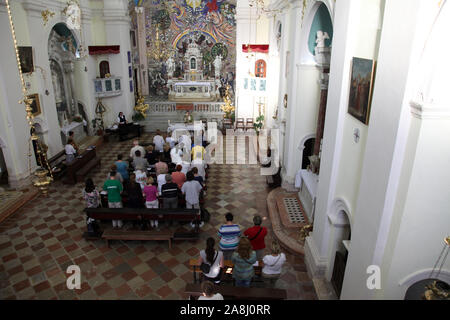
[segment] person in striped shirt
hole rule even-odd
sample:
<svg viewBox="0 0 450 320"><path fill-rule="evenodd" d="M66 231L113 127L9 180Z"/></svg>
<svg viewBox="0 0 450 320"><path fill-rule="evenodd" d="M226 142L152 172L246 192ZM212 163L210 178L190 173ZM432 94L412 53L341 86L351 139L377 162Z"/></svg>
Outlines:
<svg viewBox="0 0 450 320"><path fill-rule="evenodd" d="M224 255L224 260L230 260L232 255L234 251L238 246L241 234L239 225L233 223L233 214L228 212L225 216L226 220L226 224L221 226L218 232L218 236L220 237L220 241L219 246Z"/></svg>

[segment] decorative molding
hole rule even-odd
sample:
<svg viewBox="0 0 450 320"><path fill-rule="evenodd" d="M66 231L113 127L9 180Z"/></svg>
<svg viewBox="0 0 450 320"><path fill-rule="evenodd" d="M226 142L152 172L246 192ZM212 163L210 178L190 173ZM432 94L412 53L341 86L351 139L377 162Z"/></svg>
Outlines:
<svg viewBox="0 0 450 320"><path fill-rule="evenodd" d="M298 146L298 150L303 151L305 147L304 145L306 141L312 138L315 138L316 136L316 134L314 133L310 133L312 134L309 134L303 137L300 142Z"/></svg>
<svg viewBox="0 0 450 320"><path fill-rule="evenodd" d="M312 278L321 278L325 277L325 273L327 268L327 257L319 257L319 253L312 236L308 236L306 239L304 248L305 252L305 262L309 276Z"/></svg>
<svg viewBox="0 0 450 320"><path fill-rule="evenodd" d="M399 281L398 285L401 286L405 286L409 287L415 283L429 278L429 276L433 270L432 268L426 268L428 269L423 269L410 274L405 277ZM450 270L444 269L445 270L441 270L438 279L443 281L447 283L450 283Z"/></svg>
<svg viewBox="0 0 450 320"><path fill-rule="evenodd" d="M425 120L426 119L442 120L446 119L446 120L450 119L450 105L442 105L430 103L423 103L415 101L411 101L410 104L411 108L411 112L413 116L419 119Z"/></svg>
<svg viewBox="0 0 450 320"><path fill-rule="evenodd" d="M342 227L346 226L350 224L350 227L352 227L351 212L350 207L345 199L341 198L336 198L333 202L330 209L331 212L328 215L328 219L331 224L336 227ZM340 214L341 210L342 211L346 214L344 215Z"/></svg>

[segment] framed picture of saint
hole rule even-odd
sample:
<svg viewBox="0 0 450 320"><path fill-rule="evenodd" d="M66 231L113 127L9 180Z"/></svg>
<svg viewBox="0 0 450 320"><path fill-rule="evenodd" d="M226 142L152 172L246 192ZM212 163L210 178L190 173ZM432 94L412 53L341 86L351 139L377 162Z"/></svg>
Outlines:
<svg viewBox="0 0 450 320"><path fill-rule="evenodd" d="M22 68L22 73L27 74L25 73L30 73L34 72L34 71L33 51L31 46L19 46L18 49L19 56L21 68Z"/></svg>
<svg viewBox="0 0 450 320"><path fill-rule="evenodd" d="M371 99L372 93L374 73L375 71L375 63L373 60L358 58L354 57L352 61L350 92L348 108L348 113L365 124L367 125L369 120Z"/></svg>
<svg viewBox="0 0 450 320"><path fill-rule="evenodd" d="M28 99L32 99L31 107L33 111L32 112L34 116L41 114L41 109L40 105L39 94L35 93L37 94L32 94L27 96Z"/></svg>

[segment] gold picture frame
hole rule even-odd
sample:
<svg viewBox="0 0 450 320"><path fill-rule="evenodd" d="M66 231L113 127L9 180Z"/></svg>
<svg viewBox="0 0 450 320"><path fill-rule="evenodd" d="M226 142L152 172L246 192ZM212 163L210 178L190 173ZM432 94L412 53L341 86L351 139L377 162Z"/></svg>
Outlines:
<svg viewBox="0 0 450 320"><path fill-rule="evenodd" d="M351 77L348 108L348 113L366 125L368 125L369 120L372 95L376 61L372 60L359 58L354 57L352 61Z"/></svg>
<svg viewBox="0 0 450 320"><path fill-rule="evenodd" d="M18 46L19 58L22 71L23 74L29 74L34 72L35 66L34 68L33 48L30 46Z"/></svg>
<svg viewBox="0 0 450 320"><path fill-rule="evenodd" d="M27 96L27 98L32 100L32 101L31 105L30 105L33 110L33 116L36 116L41 114L41 109L39 97L39 94L35 93L37 94L31 94Z"/></svg>

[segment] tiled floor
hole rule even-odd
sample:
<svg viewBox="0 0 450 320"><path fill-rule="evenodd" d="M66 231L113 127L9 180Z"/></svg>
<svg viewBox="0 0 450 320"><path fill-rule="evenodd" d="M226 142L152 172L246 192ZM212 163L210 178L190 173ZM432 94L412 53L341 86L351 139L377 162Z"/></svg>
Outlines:
<svg viewBox="0 0 450 320"><path fill-rule="evenodd" d="M208 188L205 206L211 214L211 221L203 226L200 240L196 243L185 241L175 242L171 250L168 250L167 242L113 241L109 249L103 241L87 241L82 238L82 234L85 230L85 218L83 214L84 202L81 197L82 184L71 186L64 185L59 182L52 183L49 198L40 197L27 204L0 225L0 299L186 299L184 292L185 284L192 281L193 277L188 268L189 259L198 256L199 249L203 249L206 238L210 236L216 237L217 228L224 222L224 213L233 212L236 221L243 229L252 225L252 217L256 213L268 218L266 202L268 191L264 177L260 177L258 165L212 165L209 171ZM313 283L307 275L302 256L287 254L288 261L283 268L283 274L276 287L287 289L289 299L316 299ZM102 169L93 175L94 182L101 187L110 166L119 152L128 153L132 141L106 143L98 152L102 159ZM81 290L68 290L66 286L67 267L74 264L81 268ZM270 221L266 220L263 224L269 228L269 234L266 239L266 243L270 243L271 235ZM150 136L146 134L142 140L148 141Z"/></svg>

